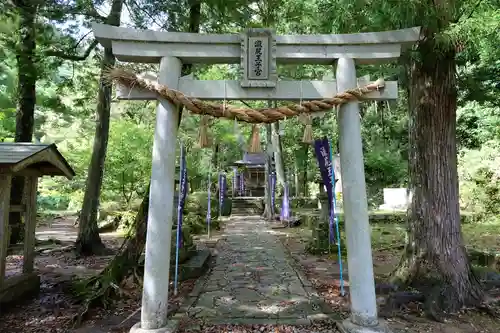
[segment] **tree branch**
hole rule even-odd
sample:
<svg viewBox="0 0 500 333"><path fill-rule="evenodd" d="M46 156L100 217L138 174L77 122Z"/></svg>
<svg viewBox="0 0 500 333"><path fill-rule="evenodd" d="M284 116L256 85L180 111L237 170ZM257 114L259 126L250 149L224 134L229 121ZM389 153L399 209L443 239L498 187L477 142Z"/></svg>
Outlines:
<svg viewBox="0 0 500 333"><path fill-rule="evenodd" d="M66 51L58 50L49 50L45 52L45 56L51 56L61 58L65 60L76 61L81 61L85 60L96 47L98 45L98 41L94 40L82 55L71 54L64 52Z"/></svg>
<svg viewBox="0 0 500 333"><path fill-rule="evenodd" d="M66 15L83 16L87 19L93 19L101 23L105 22L106 18L100 14L98 12L94 7L95 6L90 6L90 8L85 8L81 6L71 6L59 4L53 4L55 5L48 6L41 9L42 12L50 18L54 18L50 16L58 17L62 15Z"/></svg>
<svg viewBox="0 0 500 333"><path fill-rule="evenodd" d="M471 10L465 19L470 19L477 9L481 4L483 0L478 0L472 8ZM454 23L458 23L465 15L466 9L464 9L460 14L454 21Z"/></svg>

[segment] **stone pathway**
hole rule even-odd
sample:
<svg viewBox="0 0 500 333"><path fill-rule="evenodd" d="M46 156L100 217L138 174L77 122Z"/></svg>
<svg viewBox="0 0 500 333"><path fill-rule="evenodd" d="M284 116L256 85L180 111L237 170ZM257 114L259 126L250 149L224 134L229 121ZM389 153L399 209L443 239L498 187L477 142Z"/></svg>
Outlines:
<svg viewBox="0 0 500 333"><path fill-rule="evenodd" d="M293 268L288 254L279 240L265 221L255 216L232 217L226 224L224 235L219 244L216 264L208 276L193 291L191 299L192 303L185 308L190 318L213 324L307 324L314 320L328 318L322 313L320 304L310 283L304 278L302 274Z"/></svg>

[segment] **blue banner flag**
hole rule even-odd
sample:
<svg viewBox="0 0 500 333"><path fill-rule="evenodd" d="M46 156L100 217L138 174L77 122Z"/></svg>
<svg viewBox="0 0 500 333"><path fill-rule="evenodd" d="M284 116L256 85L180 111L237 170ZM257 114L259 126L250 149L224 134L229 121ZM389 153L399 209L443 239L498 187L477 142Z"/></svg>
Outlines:
<svg viewBox="0 0 500 333"><path fill-rule="evenodd" d="M207 200L207 208L206 221L208 230L210 230L211 216L211 171L209 171L207 181L207 195L208 199Z"/></svg>
<svg viewBox="0 0 500 333"><path fill-rule="evenodd" d="M334 220L335 214L333 204L334 195L334 191L333 186L334 182L332 178L333 172L333 162L331 154L331 149L329 140L325 136L325 138L315 140L314 143L315 152L323 182L326 188L327 195L328 199L329 221L329 237L330 243L335 243L334 228Z"/></svg>
<svg viewBox="0 0 500 333"><path fill-rule="evenodd" d="M232 195L235 196L236 194L237 188L238 188L237 184L238 174L238 169L237 167L233 167L233 173L232 190Z"/></svg>
<svg viewBox="0 0 500 333"><path fill-rule="evenodd" d="M288 188L287 184L285 184L284 189L282 201L282 204L280 216L281 221L289 221L290 219L290 214L289 197Z"/></svg>
<svg viewBox="0 0 500 333"><path fill-rule="evenodd" d="M226 188L227 186L226 176L224 173L220 173L219 176L219 216L222 216L223 204L224 204Z"/></svg>
<svg viewBox="0 0 500 333"><path fill-rule="evenodd" d="M273 218L274 218L275 210L275 201L276 183L276 176L275 172L271 172L271 176L270 174L271 180L271 210Z"/></svg>
<svg viewBox="0 0 500 333"><path fill-rule="evenodd" d="M239 186L240 196L244 196L245 186L244 173L240 173L239 178Z"/></svg>

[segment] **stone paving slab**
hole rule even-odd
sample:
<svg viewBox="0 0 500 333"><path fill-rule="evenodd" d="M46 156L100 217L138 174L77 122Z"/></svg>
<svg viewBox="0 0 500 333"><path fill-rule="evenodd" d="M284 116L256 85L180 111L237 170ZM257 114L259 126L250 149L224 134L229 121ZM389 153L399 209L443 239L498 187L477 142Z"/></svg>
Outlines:
<svg viewBox="0 0 500 333"><path fill-rule="evenodd" d="M256 216L238 216L230 219L226 224L223 238L218 244L218 255L215 265L208 276L197 286L191 295L191 305L186 308L188 317L205 322L222 324L239 322L264 324L285 322L289 323L306 324L312 320L325 319L329 317L321 312L317 297L301 274L294 269L288 254L279 240L273 233L269 224L261 218Z"/></svg>

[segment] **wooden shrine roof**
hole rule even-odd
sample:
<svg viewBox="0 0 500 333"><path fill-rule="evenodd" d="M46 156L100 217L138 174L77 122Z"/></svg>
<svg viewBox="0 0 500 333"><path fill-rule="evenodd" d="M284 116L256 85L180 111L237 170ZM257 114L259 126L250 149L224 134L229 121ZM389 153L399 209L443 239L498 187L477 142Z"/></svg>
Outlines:
<svg viewBox="0 0 500 333"><path fill-rule="evenodd" d="M75 175L74 171L67 161L58 150L55 144L14 143L0 143L0 173L20 174L22 173L41 176L47 175L52 176L64 176L71 180Z"/></svg>
<svg viewBox="0 0 500 333"><path fill-rule="evenodd" d="M245 152L242 160L237 161L232 163L234 164L232 165L239 166L244 166L248 168L255 168L264 167L266 162L267 157L265 152L254 153L246 152ZM272 164L274 164L274 161L272 161Z"/></svg>

